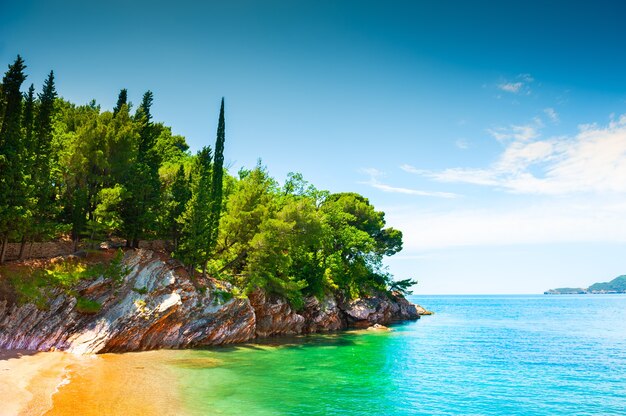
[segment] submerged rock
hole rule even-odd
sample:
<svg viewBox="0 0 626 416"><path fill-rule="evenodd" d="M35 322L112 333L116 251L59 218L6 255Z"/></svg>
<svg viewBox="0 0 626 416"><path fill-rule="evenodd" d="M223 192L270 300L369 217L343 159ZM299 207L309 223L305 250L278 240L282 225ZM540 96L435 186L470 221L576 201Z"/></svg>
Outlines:
<svg viewBox="0 0 626 416"><path fill-rule="evenodd" d="M396 293L339 303L333 296L322 299L306 298L303 310L297 312L284 299L258 291L243 299L233 297L225 302L221 291L210 285L205 291L198 290L178 262L172 259L163 259L151 251L140 249L127 252L123 263L131 270L119 284L103 279L82 282L77 288L79 297L100 306L94 310L87 310L77 305L77 298L59 289L52 290L48 307L43 310L32 304L19 305L0 299L0 348L10 349L47 350L55 349L81 353L99 353L147 350L161 348L177 348L247 342L253 338L287 334L293 335L344 329L351 326L368 327L377 324L385 325L394 321L417 319L426 312Z"/></svg>
<svg viewBox="0 0 626 416"><path fill-rule="evenodd" d="M391 331L391 329L383 325L378 324L374 324L374 325L366 329L369 331Z"/></svg>

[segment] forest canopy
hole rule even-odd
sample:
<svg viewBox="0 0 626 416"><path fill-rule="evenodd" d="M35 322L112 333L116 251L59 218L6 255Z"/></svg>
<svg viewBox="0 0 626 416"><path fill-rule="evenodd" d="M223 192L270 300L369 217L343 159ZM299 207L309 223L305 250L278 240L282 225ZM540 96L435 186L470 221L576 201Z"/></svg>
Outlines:
<svg viewBox="0 0 626 416"><path fill-rule="evenodd" d="M120 89L115 109L104 110L94 101L84 105L77 105L57 96L52 70L37 95L32 83L24 93L25 62L18 56L5 73L0 88L0 262L4 261L8 242L21 243L20 258L26 257L24 248L28 242L50 240L62 237L72 238L76 247L97 247L100 242L115 238L124 239L128 248L137 248L140 240L166 240L173 256L182 262L190 274L208 274L229 282L245 294L258 288L286 297L296 307L302 306L304 296L340 292L350 299L378 290L405 289L414 281L406 280L398 287L381 262L402 249L402 232L386 227L384 213L376 210L365 197L355 193L332 194L318 189L297 173L290 173L283 185L273 179L261 163L232 175L223 167L226 130L223 98L218 117L218 127L214 147L207 145L193 155L183 137L152 117L153 92L147 91L136 108L127 100L128 90Z"/></svg>

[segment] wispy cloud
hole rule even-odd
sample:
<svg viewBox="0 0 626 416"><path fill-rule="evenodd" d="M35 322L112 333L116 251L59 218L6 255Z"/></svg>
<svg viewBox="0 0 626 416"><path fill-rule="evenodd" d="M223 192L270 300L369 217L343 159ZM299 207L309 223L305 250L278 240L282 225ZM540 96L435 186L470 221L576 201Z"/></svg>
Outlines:
<svg viewBox="0 0 626 416"><path fill-rule="evenodd" d="M369 180L361 182L360 183L368 185L384 192L428 197L449 198L455 198L459 195L450 192L426 191L409 188L393 186L380 182L378 178L384 176L384 173L374 168L365 168L360 171L370 176Z"/></svg>
<svg viewBox="0 0 626 416"><path fill-rule="evenodd" d="M506 128L502 127L487 129L487 132L498 141L516 140L521 141L527 141L535 138L539 136L539 130L543 124L535 122L524 125L512 125Z"/></svg>
<svg viewBox="0 0 626 416"><path fill-rule="evenodd" d="M552 122L556 124L560 122L559 117L556 111L552 108L545 108L543 111L549 119Z"/></svg>
<svg viewBox="0 0 626 416"><path fill-rule="evenodd" d="M555 137L547 139L540 139L537 124L524 126L512 126L508 129L489 132L499 141L507 141L505 149L494 163L485 168L451 168L440 171L426 171L407 165L401 167L404 171L427 177L437 181L466 183L496 187L514 193L557 195L574 194L586 192L605 193L626 193L626 114L607 126L589 125L580 126L578 135L571 137Z"/></svg>
<svg viewBox="0 0 626 416"><path fill-rule="evenodd" d="M534 78L529 74L519 74L514 81L503 81L497 84L497 88L505 92L513 94L517 94L530 95L531 90L529 85L534 82Z"/></svg>
<svg viewBox="0 0 626 416"><path fill-rule="evenodd" d="M466 139L462 138L455 140L455 146L460 149L463 150L465 150L469 148L469 143Z"/></svg>
<svg viewBox="0 0 626 416"><path fill-rule="evenodd" d="M498 84L498 88L503 91L513 93L517 93L520 91L524 84L521 82L508 82L504 83Z"/></svg>
<svg viewBox="0 0 626 416"><path fill-rule="evenodd" d="M626 207L623 203L610 204L605 200L587 201L558 199L547 203L535 204L530 203L514 208L498 206L476 210L461 208L445 211L427 211L416 209L404 212L388 212L387 219L390 224L403 230L404 236L404 245L407 253L418 253L425 250L464 246L586 242L605 242L626 243Z"/></svg>

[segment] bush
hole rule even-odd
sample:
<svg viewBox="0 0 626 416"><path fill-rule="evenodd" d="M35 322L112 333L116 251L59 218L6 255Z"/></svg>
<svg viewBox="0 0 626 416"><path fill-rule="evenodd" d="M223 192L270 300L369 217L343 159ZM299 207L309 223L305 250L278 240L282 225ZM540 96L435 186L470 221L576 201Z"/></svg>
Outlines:
<svg viewBox="0 0 626 416"><path fill-rule="evenodd" d="M137 293L142 295L148 293L148 291L147 287L143 287L139 288L132 288L133 291Z"/></svg>
<svg viewBox="0 0 626 416"><path fill-rule="evenodd" d="M101 310L102 306L99 302L89 299L82 297L77 297L77 302L75 308L79 313L88 314L96 314Z"/></svg>

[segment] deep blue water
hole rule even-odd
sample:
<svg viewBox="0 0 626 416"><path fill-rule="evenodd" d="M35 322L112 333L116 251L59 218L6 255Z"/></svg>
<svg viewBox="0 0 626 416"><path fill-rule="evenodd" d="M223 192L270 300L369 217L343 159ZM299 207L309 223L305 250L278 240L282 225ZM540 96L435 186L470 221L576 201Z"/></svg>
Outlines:
<svg viewBox="0 0 626 416"><path fill-rule="evenodd" d="M185 357L213 363L205 368L180 368L181 392L187 399L189 414L336 415L626 415L626 295L574 295L538 296L415 296L410 299L437 313L414 322L395 326L391 332L366 331L285 339L277 338L264 344L185 352Z"/></svg>

